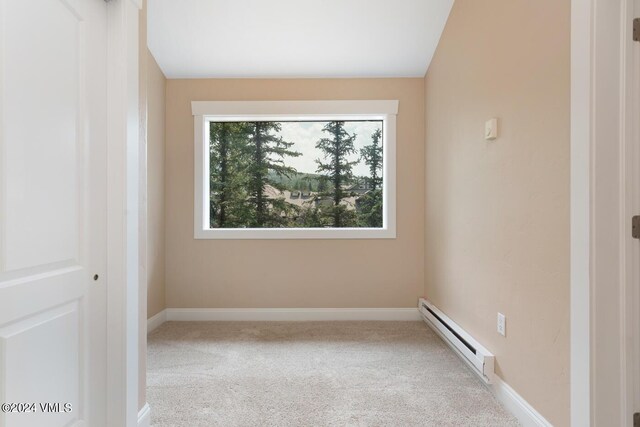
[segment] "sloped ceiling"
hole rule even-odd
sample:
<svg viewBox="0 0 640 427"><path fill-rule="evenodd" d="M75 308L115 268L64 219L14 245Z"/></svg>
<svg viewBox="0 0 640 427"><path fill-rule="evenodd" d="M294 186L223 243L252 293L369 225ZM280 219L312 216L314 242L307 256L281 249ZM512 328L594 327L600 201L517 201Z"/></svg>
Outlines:
<svg viewBox="0 0 640 427"><path fill-rule="evenodd" d="M423 77L432 58L454 0L148 0L148 43L151 51L167 78L252 78Z"/></svg>

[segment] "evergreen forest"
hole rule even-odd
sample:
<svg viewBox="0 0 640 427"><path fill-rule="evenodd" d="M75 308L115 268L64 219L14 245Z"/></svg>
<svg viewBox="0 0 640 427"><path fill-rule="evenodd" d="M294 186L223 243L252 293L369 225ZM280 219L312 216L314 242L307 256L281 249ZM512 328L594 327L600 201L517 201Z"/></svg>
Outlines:
<svg viewBox="0 0 640 427"><path fill-rule="evenodd" d="M210 122L210 228L326 228L362 227L379 228L383 226L383 156L382 123L376 122L376 129L362 141L359 136L347 130L347 121L323 122L312 150L298 151L295 141L286 141L282 135L282 122ZM314 170L298 171L294 165L300 156L313 156Z"/></svg>

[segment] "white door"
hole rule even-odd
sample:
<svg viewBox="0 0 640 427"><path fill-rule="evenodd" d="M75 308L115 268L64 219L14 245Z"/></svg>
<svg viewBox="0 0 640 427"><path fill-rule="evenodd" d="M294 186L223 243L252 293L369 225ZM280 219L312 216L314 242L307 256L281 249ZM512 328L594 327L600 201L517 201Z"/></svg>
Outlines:
<svg viewBox="0 0 640 427"><path fill-rule="evenodd" d="M106 100L107 6L104 0L0 0L0 403L5 403L0 414L0 426L59 426L80 425L99 426L105 417L105 353L106 349L105 268L105 247Z"/></svg>

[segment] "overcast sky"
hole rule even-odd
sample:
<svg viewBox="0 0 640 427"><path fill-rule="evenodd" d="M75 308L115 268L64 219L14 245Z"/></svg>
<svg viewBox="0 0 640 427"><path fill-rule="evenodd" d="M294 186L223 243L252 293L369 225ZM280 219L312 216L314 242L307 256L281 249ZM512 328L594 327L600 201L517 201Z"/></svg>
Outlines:
<svg viewBox="0 0 640 427"><path fill-rule="evenodd" d="M316 143L322 138L330 138L330 134L321 131L327 122L283 122L282 125L281 135L285 141L295 143L290 149L302 153L300 157L287 157L285 160L286 164L293 167L300 173L317 173L317 164L315 160L318 159L325 161L321 151L315 148ZM382 125L382 121L359 121L355 122L345 122L345 131L350 134L357 134L354 146L357 152L348 159L352 161L358 160L360 156L359 151L363 146L371 144L371 136L377 129L381 129ZM361 176L370 176L368 167L362 160L360 163L354 166L353 171L354 175Z"/></svg>

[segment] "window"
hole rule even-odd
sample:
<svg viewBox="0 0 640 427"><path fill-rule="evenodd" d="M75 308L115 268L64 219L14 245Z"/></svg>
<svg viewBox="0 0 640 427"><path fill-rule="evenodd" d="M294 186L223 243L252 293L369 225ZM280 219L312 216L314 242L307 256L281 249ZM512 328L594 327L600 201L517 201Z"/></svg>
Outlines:
<svg viewBox="0 0 640 427"><path fill-rule="evenodd" d="M195 125L195 239L288 239L395 238L395 123L398 101L293 101L211 102L193 101L192 106Z"/></svg>

